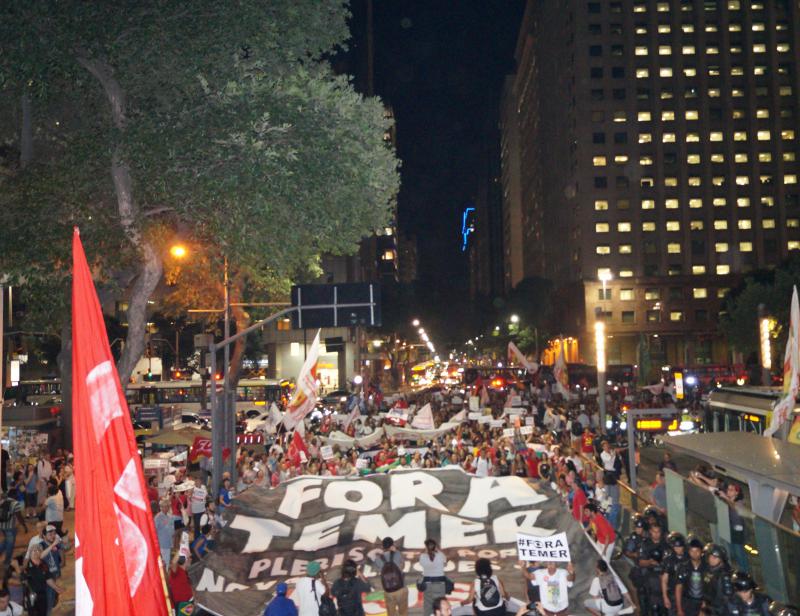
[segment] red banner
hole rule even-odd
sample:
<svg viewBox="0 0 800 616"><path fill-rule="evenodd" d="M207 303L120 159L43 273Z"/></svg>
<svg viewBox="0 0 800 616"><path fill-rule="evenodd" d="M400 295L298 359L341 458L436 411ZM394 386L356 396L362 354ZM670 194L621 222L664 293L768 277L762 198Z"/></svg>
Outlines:
<svg viewBox="0 0 800 616"><path fill-rule="evenodd" d="M110 350L103 317L77 227L73 239L72 335L73 341L73 433L76 483L75 534L76 614L81 616L114 614L118 616L163 615L171 614L163 577L153 521L146 494L141 461L137 449L127 405Z"/></svg>
<svg viewBox="0 0 800 616"><path fill-rule="evenodd" d="M203 457L212 458L212 441L208 438L200 436L196 436L189 453L188 458L190 462L196 462L199 458ZM227 460L230 454L230 448L224 448L222 453L223 455L223 460ZM238 434L237 436L237 445L238 443Z"/></svg>
<svg viewBox="0 0 800 616"><path fill-rule="evenodd" d="M299 433L295 430L287 450L287 456L292 463L294 467L298 467L310 458L309 452L303 439Z"/></svg>

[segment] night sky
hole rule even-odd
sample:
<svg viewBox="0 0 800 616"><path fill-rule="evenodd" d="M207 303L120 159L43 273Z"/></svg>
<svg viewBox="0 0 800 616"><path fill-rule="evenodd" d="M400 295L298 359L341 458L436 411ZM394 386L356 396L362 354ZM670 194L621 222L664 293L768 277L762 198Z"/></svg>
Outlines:
<svg viewBox="0 0 800 616"><path fill-rule="evenodd" d="M488 126L497 125L497 106L504 76L514 70L514 49L525 0L374 0L375 93L392 106L396 117L398 155L402 161L402 185L399 197L398 222L400 231L414 234L418 241L418 273L420 294L430 300L430 319L450 311L454 297L468 300L468 276L467 257L460 250L461 211L476 193ZM362 59L366 57L364 8L366 0L353 0L351 64L357 74L364 75Z"/></svg>

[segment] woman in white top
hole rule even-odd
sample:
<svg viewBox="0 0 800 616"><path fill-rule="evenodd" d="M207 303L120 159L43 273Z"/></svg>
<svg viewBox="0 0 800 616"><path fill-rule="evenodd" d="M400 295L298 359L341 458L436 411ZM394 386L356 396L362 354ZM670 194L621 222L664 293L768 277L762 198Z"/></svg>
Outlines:
<svg viewBox="0 0 800 616"><path fill-rule="evenodd" d="M438 549L437 544L433 539L427 539L425 542L426 551L421 554L418 561L422 568L424 589L421 589L424 595L423 610L423 616L430 616L433 612L433 603L435 599L446 595L445 567L447 563L447 557Z"/></svg>
<svg viewBox="0 0 800 616"><path fill-rule="evenodd" d="M475 616L503 616L506 610L505 601L508 597L503 585L496 575L493 575L491 563L488 559L480 558L475 562L475 571L477 576L472 585L467 603L473 603Z"/></svg>

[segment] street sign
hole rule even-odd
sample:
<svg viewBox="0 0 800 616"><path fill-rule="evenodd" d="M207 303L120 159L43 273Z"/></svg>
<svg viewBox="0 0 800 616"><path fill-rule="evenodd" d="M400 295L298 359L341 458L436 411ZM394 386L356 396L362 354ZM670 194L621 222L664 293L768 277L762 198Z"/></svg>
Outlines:
<svg viewBox="0 0 800 616"><path fill-rule="evenodd" d="M311 329L333 327L381 326L381 308L380 285L376 283L344 283L342 284L317 284L293 286L291 290L292 307L296 308L291 315L293 329Z"/></svg>

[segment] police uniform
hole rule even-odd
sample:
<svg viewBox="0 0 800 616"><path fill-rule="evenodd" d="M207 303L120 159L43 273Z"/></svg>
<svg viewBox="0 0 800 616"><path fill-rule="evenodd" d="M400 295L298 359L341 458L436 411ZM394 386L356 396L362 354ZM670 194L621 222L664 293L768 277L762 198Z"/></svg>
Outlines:
<svg viewBox="0 0 800 616"><path fill-rule="evenodd" d="M633 561L633 565L630 571L629 577L635 588L638 595L641 595L644 582L642 568L638 566L638 559L645 537L634 532L627 537L623 546L623 553Z"/></svg>
<svg viewBox="0 0 800 616"><path fill-rule="evenodd" d="M724 612L721 612L726 616L769 616L770 612L769 607L770 601L768 597L759 593L754 593L753 600L749 605L738 595L734 595L727 603Z"/></svg>
<svg viewBox="0 0 800 616"><path fill-rule="evenodd" d="M678 574L680 567L690 560L685 550L681 556L673 551L666 557L662 563L662 573L666 573L668 577L667 582L667 593L672 606L669 611L670 615L677 614L677 608L675 594L675 590L678 580Z"/></svg>
<svg viewBox="0 0 800 616"><path fill-rule="evenodd" d="M728 598L732 595L733 591L731 584L730 567L724 560L718 566L713 568L707 565L703 578L703 591L705 604L712 614L723 614L724 605Z"/></svg>
<svg viewBox="0 0 800 616"><path fill-rule="evenodd" d="M685 616L697 616L700 612L702 606L704 595L704 578L708 567L704 561L699 562L699 567L695 568L692 560L688 559L678 567L677 574L677 583L682 584L682 593L681 602Z"/></svg>
<svg viewBox="0 0 800 616"><path fill-rule="evenodd" d="M640 607L643 616L663 616L667 613L663 603L663 597L661 591L661 575L663 571L663 556L670 550L663 540L657 543L646 537L641 545L638 560L654 560L656 564L646 567L640 567L642 578L641 586L642 590L639 594Z"/></svg>

